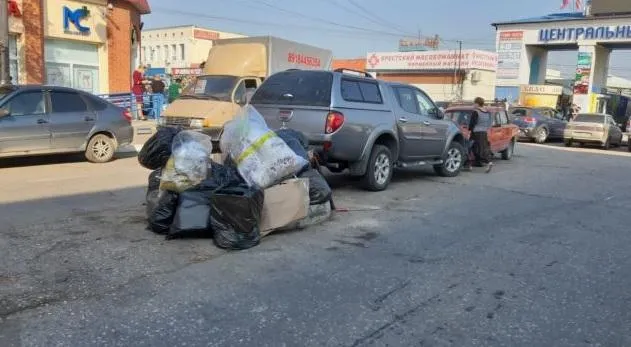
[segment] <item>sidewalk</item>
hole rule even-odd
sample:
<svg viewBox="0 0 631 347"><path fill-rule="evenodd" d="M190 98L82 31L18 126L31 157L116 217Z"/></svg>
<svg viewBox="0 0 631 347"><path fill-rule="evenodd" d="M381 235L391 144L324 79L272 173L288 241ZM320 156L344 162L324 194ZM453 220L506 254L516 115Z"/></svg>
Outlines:
<svg viewBox="0 0 631 347"><path fill-rule="evenodd" d="M156 124L155 120L139 121L141 120L133 120L132 125L134 129L134 136L132 144L119 148L118 152L124 153L139 152L143 145L156 131Z"/></svg>

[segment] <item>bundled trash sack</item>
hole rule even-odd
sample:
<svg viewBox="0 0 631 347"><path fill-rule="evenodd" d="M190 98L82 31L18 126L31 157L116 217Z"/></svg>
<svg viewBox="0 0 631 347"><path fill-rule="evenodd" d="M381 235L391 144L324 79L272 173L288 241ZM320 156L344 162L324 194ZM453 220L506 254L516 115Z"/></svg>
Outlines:
<svg viewBox="0 0 631 347"><path fill-rule="evenodd" d="M140 164L147 169L154 170L162 168L167 162L171 155L173 138L180 132L180 128L167 127L163 127L158 129L156 133L147 140L138 154L138 160Z"/></svg>
<svg viewBox="0 0 631 347"><path fill-rule="evenodd" d="M156 206L157 206L160 195L160 189L159 191L160 181L160 176L161 170L160 169L152 171L148 178L148 182L145 202L146 208L146 214L148 219L150 216Z"/></svg>
<svg viewBox="0 0 631 347"><path fill-rule="evenodd" d="M305 135L301 132L291 129L280 129L275 131L276 135L282 139L294 152L297 155L309 161L308 148L308 140Z"/></svg>
<svg viewBox="0 0 631 347"><path fill-rule="evenodd" d="M161 169L158 169L151 172L148 178L148 185L147 187L148 191L156 190L159 189L161 176Z"/></svg>
<svg viewBox="0 0 631 347"><path fill-rule="evenodd" d="M301 178L309 178L309 193L310 205L315 205L322 204L331 200L332 192L330 187L325 179L317 170L313 169L309 169L298 176Z"/></svg>
<svg viewBox="0 0 631 347"><path fill-rule="evenodd" d="M162 171L162 175L160 189L178 192L182 192L197 185L208 176L211 162L210 157L212 150L212 142L210 136L194 131L181 131L173 138L172 145L172 154L166 163Z"/></svg>
<svg viewBox="0 0 631 347"><path fill-rule="evenodd" d="M199 184L200 189L213 191L223 187L237 186L246 184L239 174L235 166L228 159L224 165L214 162L211 163L212 169L212 174L209 176Z"/></svg>
<svg viewBox="0 0 631 347"><path fill-rule="evenodd" d="M250 105L246 105L235 119L225 124L220 143L222 152L227 153L237 166L238 171L245 180L249 186L265 189L299 172L308 165L308 161L294 152L275 132L270 130L262 117L255 108Z"/></svg>
<svg viewBox="0 0 631 347"><path fill-rule="evenodd" d="M203 190L189 190L179 194L177 205L177 209L171 226L166 239L186 238L191 237L212 237L212 232L209 227L210 207L210 192Z"/></svg>
<svg viewBox="0 0 631 347"><path fill-rule="evenodd" d="M244 250L255 246L259 244L261 236L259 226L264 199L263 191L259 189L242 184L238 186L232 186L223 188L213 193L211 199L210 225L214 233L214 242L217 247L230 250Z"/></svg>
<svg viewBox="0 0 631 347"><path fill-rule="evenodd" d="M149 203L147 207L148 211L148 222L150 230L158 234L168 234L174 219L178 202L178 193L167 191L161 191L155 190L158 196L157 203L149 210Z"/></svg>

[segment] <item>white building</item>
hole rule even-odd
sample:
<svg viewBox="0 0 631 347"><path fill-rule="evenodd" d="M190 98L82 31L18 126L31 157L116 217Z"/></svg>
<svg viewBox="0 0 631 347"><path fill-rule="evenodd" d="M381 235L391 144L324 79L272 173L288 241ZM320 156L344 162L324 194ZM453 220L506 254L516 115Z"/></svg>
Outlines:
<svg viewBox="0 0 631 347"><path fill-rule="evenodd" d="M164 69L166 73L171 73L171 69L184 69L195 68L207 59L209 51L213 44L213 41L221 39L245 37L244 35L217 31L215 30L190 25L184 26L148 29L142 31L141 63L145 65L149 65L152 69Z"/></svg>

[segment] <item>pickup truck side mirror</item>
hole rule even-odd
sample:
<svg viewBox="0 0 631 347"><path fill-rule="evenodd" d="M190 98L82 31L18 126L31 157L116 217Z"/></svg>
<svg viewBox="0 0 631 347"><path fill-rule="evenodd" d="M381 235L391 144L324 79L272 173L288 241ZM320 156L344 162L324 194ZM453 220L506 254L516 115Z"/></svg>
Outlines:
<svg viewBox="0 0 631 347"><path fill-rule="evenodd" d="M434 108L428 113L438 119L444 119L445 116L443 111L439 108Z"/></svg>
<svg viewBox="0 0 631 347"><path fill-rule="evenodd" d="M2 118L10 115L10 112L8 110L4 109L0 109L0 118Z"/></svg>

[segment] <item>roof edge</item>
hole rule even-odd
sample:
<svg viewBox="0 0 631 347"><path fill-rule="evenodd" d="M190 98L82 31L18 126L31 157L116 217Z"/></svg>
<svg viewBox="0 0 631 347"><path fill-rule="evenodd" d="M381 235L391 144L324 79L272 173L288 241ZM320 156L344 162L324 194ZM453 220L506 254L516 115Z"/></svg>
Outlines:
<svg viewBox="0 0 631 347"><path fill-rule="evenodd" d="M581 12L577 12L573 13L553 13L539 17L519 19L507 21L491 23L491 26L496 27L500 25L534 24L541 23L556 22L588 21L591 21L607 19L612 19L631 18L631 14L625 13L606 16L602 15L594 16L586 16Z"/></svg>
<svg viewBox="0 0 631 347"><path fill-rule="evenodd" d="M121 0L124 2L128 3L138 10L140 14L145 15L145 14L149 14L151 13L151 9L149 5L148 0Z"/></svg>

